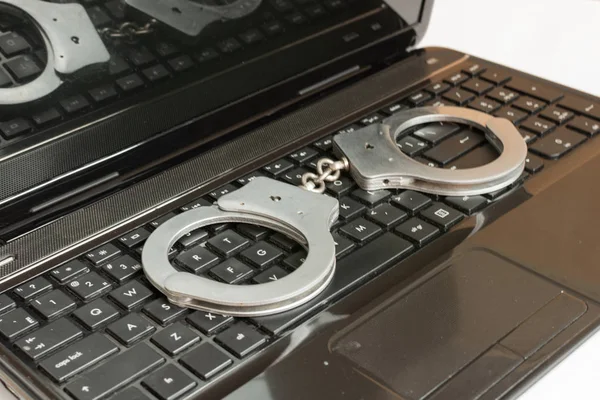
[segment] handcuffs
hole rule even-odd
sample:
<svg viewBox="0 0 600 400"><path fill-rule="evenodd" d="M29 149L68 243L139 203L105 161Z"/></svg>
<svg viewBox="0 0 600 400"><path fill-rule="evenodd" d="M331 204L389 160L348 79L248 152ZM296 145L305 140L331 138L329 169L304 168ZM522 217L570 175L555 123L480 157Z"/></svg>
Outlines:
<svg viewBox="0 0 600 400"><path fill-rule="evenodd" d="M262 316L281 312L305 303L323 291L331 280L335 269L335 244L329 230L338 218L339 204L337 200L323 194L325 182L337 180L342 171L348 171L360 187L366 190L391 189L411 189L445 196L470 196L494 191L514 183L523 172L528 148L512 122L474 110L455 107L423 107L400 112L376 124L352 132L342 133L333 137L334 154L341 160L322 159L316 164L319 174L305 173L300 187L263 177L256 178L245 186L221 197L211 207L202 207L182 213L159 226L147 240L142 253L142 262L146 277L174 304L189 308L235 316ZM235 222L259 225L283 233L303 245L308 252L304 263L289 275L272 282L253 285L231 285L214 281L174 268L168 258L169 249L184 235L203 226L225 222ZM453 122L471 126L484 131L487 139L500 153L498 158L485 166L461 170L443 170L420 163L403 154L395 143L398 137L416 126L434 122Z"/></svg>

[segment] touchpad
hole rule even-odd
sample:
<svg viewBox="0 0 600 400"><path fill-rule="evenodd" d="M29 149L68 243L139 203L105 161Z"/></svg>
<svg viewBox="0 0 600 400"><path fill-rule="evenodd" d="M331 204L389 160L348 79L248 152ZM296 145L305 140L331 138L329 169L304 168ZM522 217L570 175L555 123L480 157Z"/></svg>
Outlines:
<svg viewBox="0 0 600 400"><path fill-rule="evenodd" d="M421 399L433 394L437 399L441 388L447 394L439 398L473 398L478 390L483 390L508 373L536 350L585 312L586 303L561 291L559 287L498 256L483 250L475 250L459 258L449 267L407 295L391 301L355 322L339 333L330 345L332 352L348 360L367 378L407 399ZM462 379L469 383L452 385L452 378Z"/></svg>

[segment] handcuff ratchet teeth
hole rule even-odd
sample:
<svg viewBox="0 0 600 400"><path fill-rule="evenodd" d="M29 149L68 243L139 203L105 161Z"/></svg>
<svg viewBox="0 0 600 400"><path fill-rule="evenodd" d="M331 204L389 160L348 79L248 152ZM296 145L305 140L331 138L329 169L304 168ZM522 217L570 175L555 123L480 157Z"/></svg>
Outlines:
<svg viewBox="0 0 600 400"><path fill-rule="evenodd" d="M19 17L24 16L32 21L42 37L47 53L47 61L45 69L38 78L31 82L14 88L0 89L0 105L13 105L26 103L43 98L58 89L64 82L62 75L70 75L88 66L109 62L110 55L89 17L84 7L79 4L55 4L37 0L0 0L0 10Z"/></svg>
<svg viewBox="0 0 600 400"><path fill-rule="evenodd" d="M316 194L291 185L260 176L239 190L223 196L212 207L202 207L185 212L160 225L146 241L142 254L142 262L145 273L150 282L168 297L172 303L185 307L234 316L258 316L272 314L293 308L315 297L325 289L332 278L335 267L335 244L330 233L331 225L337 220L339 210L337 200ZM267 283L254 285L231 285L210 280L188 272L179 271L172 266L167 254L170 248L185 234L207 225L227 222L254 224L269 228L289 236L304 246L308 253L303 264L287 276Z"/></svg>
<svg viewBox="0 0 600 400"><path fill-rule="evenodd" d="M410 189L433 194L448 196L468 196L489 193L507 186L515 182L523 172L527 155L527 146L515 126L508 120L492 116L479 111L456 107L423 107L403 111L384 120L379 124L374 124L360 130L336 135L333 139L334 153L345 161L352 176L360 188L370 191L384 189ZM397 146L397 138L416 126L435 122L459 123L483 130L487 139L500 154L494 161L480 167L454 170L431 167L414 160L403 153ZM462 140L470 140L468 136Z"/></svg>

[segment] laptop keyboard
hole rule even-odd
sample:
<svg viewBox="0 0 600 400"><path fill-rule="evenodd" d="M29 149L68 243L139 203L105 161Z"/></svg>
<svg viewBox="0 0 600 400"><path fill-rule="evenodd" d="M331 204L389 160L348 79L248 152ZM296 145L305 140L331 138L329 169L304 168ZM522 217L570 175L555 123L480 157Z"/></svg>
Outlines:
<svg viewBox="0 0 600 400"><path fill-rule="evenodd" d="M327 18L331 19L349 9L347 2L358 3L353 0L264 0L257 18L251 27L246 23L239 23L239 32L229 32L221 37L210 37L211 45L204 43L185 45L165 40L142 38L136 45L104 40L111 54L108 70L90 75L73 87L61 92L60 101L51 99L8 110L0 115L0 147L6 147L20 140L45 131L66 121L78 118L142 91L149 91L177 78L181 86L229 67L227 60L236 65L238 56L241 62L267 51L272 41L274 46L281 46L281 36L287 35L290 42L302 37L310 26L317 26ZM5 15L0 15L0 88L17 87L35 80L44 70L47 57L42 40L34 29L22 20ZM80 0L97 29L117 26L126 21L123 0ZM208 1L207 4L225 5L227 1ZM77 2L60 0L48 0L56 3Z"/></svg>
<svg viewBox="0 0 600 400"><path fill-rule="evenodd" d="M173 216L191 209L209 205L220 197L241 187L257 176L266 176L297 185L304 172L314 170L318 158L331 155L332 139L327 136L220 188L153 221L0 295L0 332L2 343L32 368L39 371L69 399L104 399L113 395L115 399L173 399L190 394L196 394L287 334L297 325L363 284L395 263L418 251L447 233L453 226L486 206L580 145L600 131L600 106L550 87L512 75L506 70L474 64L362 118L343 130L354 130L409 107L428 105L461 105L510 119L517 124L530 149L525 172L512 187L481 196L457 197L432 196L408 190L367 192L359 188L346 176L327 184L327 194L340 200L340 218L331 231L336 241L337 271L331 284L315 299L295 309L276 315L257 318L238 318L180 308L171 304L149 284L143 275L140 259L143 243L152 231ZM176 268L229 284L251 285L280 279L301 266L306 253L297 243L285 236L265 228L242 224L220 224L199 229L183 236L170 252L170 258ZM431 167L452 169L474 167L491 161L498 155L478 131L452 124L435 123L417 127L397 140L403 152Z"/></svg>

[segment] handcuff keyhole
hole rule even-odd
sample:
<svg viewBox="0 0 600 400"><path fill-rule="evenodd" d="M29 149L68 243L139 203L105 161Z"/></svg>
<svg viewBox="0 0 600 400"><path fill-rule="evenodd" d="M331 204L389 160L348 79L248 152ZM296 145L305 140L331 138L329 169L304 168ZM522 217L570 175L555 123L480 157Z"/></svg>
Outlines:
<svg viewBox="0 0 600 400"><path fill-rule="evenodd" d="M369 143L367 143L366 142L365 147L367 150L371 150L374 149L374 146Z"/></svg>
<svg viewBox="0 0 600 400"><path fill-rule="evenodd" d="M277 202L281 201L281 197L277 196L271 196L270 199L275 202Z"/></svg>
<svg viewBox="0 0 600 400"><path fill-rule="evenodd" d="M383 180L383 184L386 186L389 185L390 181L388 179L384 179L386 180Z"/></svg>
<svg viewBox="0 0 600 400"><path fill-rule="evenodd" d="M73 36L72 38L71 36L71 41L75 43L75 44L79 44L80 40L77 36Z"/></svg>

